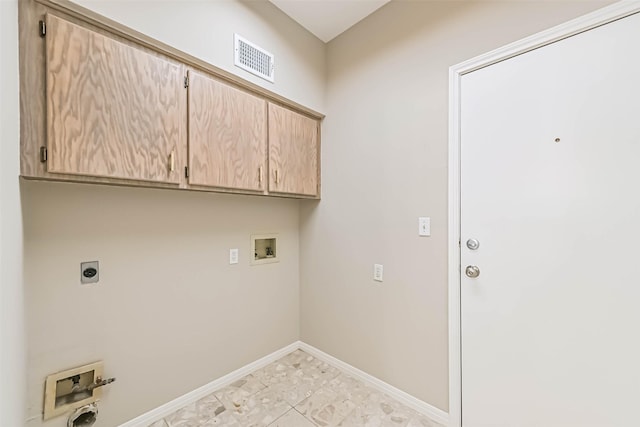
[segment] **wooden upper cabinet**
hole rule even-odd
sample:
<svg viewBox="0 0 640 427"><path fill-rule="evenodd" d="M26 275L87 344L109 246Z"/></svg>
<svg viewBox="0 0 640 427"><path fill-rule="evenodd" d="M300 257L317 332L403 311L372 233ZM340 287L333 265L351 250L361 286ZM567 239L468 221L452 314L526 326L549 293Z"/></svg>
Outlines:
<svg viewBox="0 0 640 427"><path fill-rule="evenodd" d="M319 196L319 121L269 102L269 192L312 196Z"/></svg>
<svg viewBox="0 0 640 427"><path fill-rule="evenodd" d="M89 14L73 2L19 1L21 174L23 178L163 188L174 188L318 199L320 191L319 156L321 114L192 56L96 14Z"/></svg>
<svg viewBox="0 0 640 427"><path fill-rule="evenodd" d="M52 15L47 14L46 50L47 172L179 184L186 159L186 95L183 66Z"/></svg>
<svg viewBox="0 0 640 427"><path fill-rule="evenodd" d="M258 191L265 191L266 169L267 125L266 100L231 86L207 75L189 70L188 100L189 138L189 184L201 186Z"/></svg>

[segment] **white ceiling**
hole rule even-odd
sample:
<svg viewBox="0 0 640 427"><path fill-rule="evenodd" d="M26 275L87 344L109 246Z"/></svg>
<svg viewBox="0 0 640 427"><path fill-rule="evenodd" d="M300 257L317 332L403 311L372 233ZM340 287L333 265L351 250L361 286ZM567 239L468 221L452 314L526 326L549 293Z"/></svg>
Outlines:
<svg viewBox="0 0 640 427"><path fill-rule="evenodd" d="M323 41L327 42L334 38L385 4L391 0L269 0L285 13Z"/></svg>

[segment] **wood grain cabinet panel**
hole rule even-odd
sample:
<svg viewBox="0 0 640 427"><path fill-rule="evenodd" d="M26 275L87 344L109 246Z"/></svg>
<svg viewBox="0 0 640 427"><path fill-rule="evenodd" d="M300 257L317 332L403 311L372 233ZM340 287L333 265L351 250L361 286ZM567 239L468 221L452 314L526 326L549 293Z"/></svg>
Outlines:
<svg viewBox="0 0 640 427"><path fill-rule="evenodd" d="M310 196L319 196L319 121L275 104L269 103L269 191L276 193L294 194Z"/></svg>
<svg viewBox="0 0 640 427"><path fill-rule="evenodd" d="M184 86L184 67L180 65L49 14L47 18L46 50L47 136L48 159L47 172L179 184L186 158L186 90Z"/></svg>
<svg viewBox="0 0 640 427"><path fill-rule="evenodd" d="M267 116L267 109L265 100L206 75L189 70L189 114L189 184L193 185L257 191L263 191L266 186L263 182L266 178Z"/></svg>

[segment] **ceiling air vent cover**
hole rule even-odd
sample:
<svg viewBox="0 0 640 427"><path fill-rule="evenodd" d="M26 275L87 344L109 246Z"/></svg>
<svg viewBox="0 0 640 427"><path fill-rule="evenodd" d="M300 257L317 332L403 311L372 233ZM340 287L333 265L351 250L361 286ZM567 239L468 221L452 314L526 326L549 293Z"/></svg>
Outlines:
<svg viewBox="0 0 640 427"><path fill-rule="evenodd" d="M237 34L236 33L234 38L235 44L235 65L247 71L271 82L274 82L274 56L270 53L250 42Z"/></svg>

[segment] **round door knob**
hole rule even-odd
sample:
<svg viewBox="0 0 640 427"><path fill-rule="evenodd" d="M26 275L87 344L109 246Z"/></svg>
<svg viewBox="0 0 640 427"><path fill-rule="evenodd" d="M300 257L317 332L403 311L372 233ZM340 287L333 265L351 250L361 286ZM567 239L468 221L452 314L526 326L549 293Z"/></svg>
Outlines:
<svg viewBox="0 0 640 427"><path fill-rule="evenodd" d="M480 269L476 266L471 265L466 267L465 272L466 275L471 278L475 278L479 276L480 274Z"/></svg>

